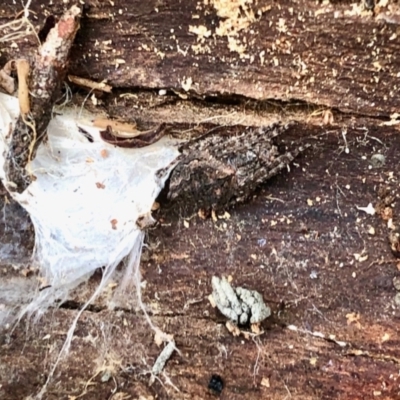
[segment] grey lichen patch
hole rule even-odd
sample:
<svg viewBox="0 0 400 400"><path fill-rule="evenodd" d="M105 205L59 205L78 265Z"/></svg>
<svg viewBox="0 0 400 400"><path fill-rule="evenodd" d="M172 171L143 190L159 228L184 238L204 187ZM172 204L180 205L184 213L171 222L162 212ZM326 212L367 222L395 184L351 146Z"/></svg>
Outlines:
<svg viewBox="0 0 400 400"><path fill-rule="evenodd" d="M212 279L212 283L213 291L212 295L216 305L222 314L231 320L237 323L240 315L243 313L242 308L238 298L234 290L228 281L224 278L221 279L213 275Z"/></svg>
<svg viewBox="0 0 400 400"><path fill-rule="evenodd" d="M250 290L239 287L236 288L236 292L240 299L242 303L242 309L246 309L245 313L250 316L250 323L253 324L261 322L270 316L271 312L270 308L266 306L263 299L261 294L254 290Z"/></svg>
<svg viewBox="0 0 400 400"><path fill-rule="evenodd" d="M386 157L382 154L377 153L377 154L372 155L370 163L373 168L380 168L384 166L386 161Z"/></svg>
<svg viewBox="0 0 400 400"><path fill-rule="evenodd" d="M224 277L221 279L213 275L212 280L213 291L212 295L215 305L224 316L237 324L243 325L249 322L252 324L260 323L271 315L271 309L265 304L261 294L254 290L250 290L238 287L235 290L228 281Z"/></svg>

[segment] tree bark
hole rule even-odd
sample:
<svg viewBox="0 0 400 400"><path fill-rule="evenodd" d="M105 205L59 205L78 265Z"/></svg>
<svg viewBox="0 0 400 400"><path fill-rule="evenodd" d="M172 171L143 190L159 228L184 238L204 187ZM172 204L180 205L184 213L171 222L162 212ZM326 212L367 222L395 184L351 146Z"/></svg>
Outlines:
<svg viewBox="0 0 400 400"><path fill-rule="evenodd" d="M277 3L266 0L248 3L241 9L233 1L231 7L219 1L199 2L193 0L162 3L155 0L146 2L120 0L111 2L86 1L82 26L73 50L70 74L102 81L106 80L112 87L127 88L163 88L199 96L240 96L260 100L298 101L374 116L385 116L399 110L398 87L398 66L400 62L400 51L397 31L400 20L399 3L391 2L385 7L376 7L374 12L363 10L361 2L353 5L346 1L336 1L332 4L303 0L294 3L288 0ZM64 5L60 2L33 2L31 8L35 16L35 25L41 27L48 16L61 16ZM7 46L2 50L1 61L35 51L36 39L16 41L17 46ZM11 0L6 0L0 23L12 21L18 11Z"/></svg>

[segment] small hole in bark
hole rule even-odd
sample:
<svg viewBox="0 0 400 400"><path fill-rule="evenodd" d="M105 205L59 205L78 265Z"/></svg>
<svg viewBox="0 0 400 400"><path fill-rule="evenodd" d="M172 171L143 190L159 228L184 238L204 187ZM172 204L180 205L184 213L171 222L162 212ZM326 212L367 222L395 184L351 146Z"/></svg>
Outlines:
<svg viewBox="0 0 400 400"><path fill-rule="evenodd" d="M42 43L46 40L47 36L50 31L56 24L56 18L52 15L51 15L47 17L44 25L42 29L39 31L38 36L41 43Z"/></svg>

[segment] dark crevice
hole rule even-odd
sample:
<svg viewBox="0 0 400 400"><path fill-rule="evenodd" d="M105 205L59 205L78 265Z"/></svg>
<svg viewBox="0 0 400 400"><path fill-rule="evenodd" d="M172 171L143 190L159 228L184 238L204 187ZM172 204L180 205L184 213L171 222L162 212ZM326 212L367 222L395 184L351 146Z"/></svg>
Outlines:
<svg viewBox="0 0 400 400"><path fill-rule="evenodd" d="M177 101L187 102L206 107L213 106L242 106L249 110L256 112L278 112L283 114L302 111L311 112L317 110L326 109L332 111L335 115L348 117L369 118L379 121L387 121L390 116L389 114L379 114L379 115L353 111L343 111L337 107L331 107L325 104L313 103L294 98L287 100L281 100L272 98L260 100L246 97L239 95L213 94L199 95L195 93L181 93L187 96L187 100L180 97L177 91L166 88L123 87L113 89L113 94L108 96L117 97L125 93L139 94L151 94L158 97L158 92L162 89L166 90L165 96L166 101L158 105L149 107L150 108L162 107L167 104L174 103Z"/></svg>
<svg viewBox="0 0 400 400"><path fill-rule="evenodd" d="M80 302L71 300L69 300L59 305L60 309L76 311L82 309L85 303ZM164 318L187 317L189 314L182 312L173 312L171 311L169 312L153 314L152 312L148 313L150 317ZM99 313L108 310L108 308L104 306L95 305L91 304L85 308L84 312ZM128 314L138 314L135 310L130 309L121 307L117 307L112 310L114 313L121 311ZM213 321L217 323L223 324L227 321L214 321L213 318L209 317L196 316L196 319L201 320L209 321ZM139 311L140 315L142 313Z"/></svg>
<svg viewBox="0 0 400 400"><path fill-rule="evenodd" d="M357 349L352 349L352 350L344 354L347 357L364 357L372 360L384 362L390 362L397 365L400 365L400 359L391 355L381 354L377 354Z"/></svg>
<svg viewBox="0 0 400 400"><path fill-rule="evenodd" d="M51 29L55 27L56 23L58 22L55 17L54 15L49 15L46 19L44 26L41 28L38 34L39 39L41 43L44 43Z"/></svg>
<svg viewBox="0 0 400 400"><path fill-rule="evenodd" d="M69 300L59 305L59 308L63 309L72 310L79 310L83 308L84 304L76 301L70 300ZM96 305L91 304L86 307L84 311L86 311L94 313L98 313L106 309L106 307L96 306L98 305Z"/></svg>

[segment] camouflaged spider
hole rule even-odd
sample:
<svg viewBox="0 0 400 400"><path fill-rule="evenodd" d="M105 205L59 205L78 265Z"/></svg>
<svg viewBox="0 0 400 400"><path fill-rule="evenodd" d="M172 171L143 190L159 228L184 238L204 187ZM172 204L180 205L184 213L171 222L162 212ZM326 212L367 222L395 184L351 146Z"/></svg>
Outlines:
<svg viewBox="0 0 400 400"><path fill-rule="evenodd" d="M182 154L180 162L170 175L167 199L182 204L181 215L195 212L199 210L223 210L248 199L259 185L287 167L303 149L300 147L290 152L281 153L274 142L275 138L287 130L289 126L279 123L275 123L268 126L255 128L237 127L224 127L223 133L206 135L185 144L181 149Z"/></svg>

